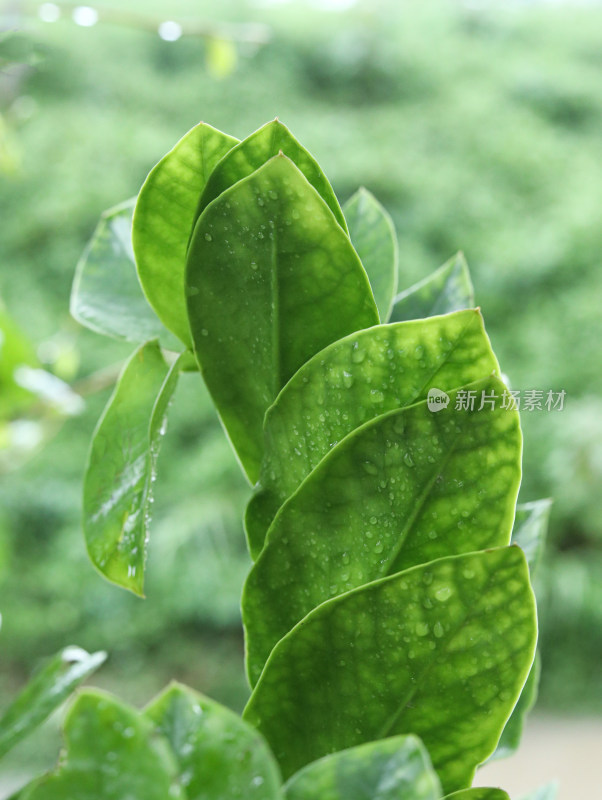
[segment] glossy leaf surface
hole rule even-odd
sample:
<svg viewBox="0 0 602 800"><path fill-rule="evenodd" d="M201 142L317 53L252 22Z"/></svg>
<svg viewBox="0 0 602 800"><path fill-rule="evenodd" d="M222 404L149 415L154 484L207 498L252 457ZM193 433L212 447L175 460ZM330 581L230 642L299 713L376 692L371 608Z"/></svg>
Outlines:
<svg viewBox="0 0 602 800"><path fill-rule="evenodd" d="M277 510L333 447L358 426L379 415L424 399L432 387L448 391L500 371L478 311L468 310L445 316L372 328L336 342L305 364L284 388L266 415L264 440L265 450L258 487L248 506L245 522L251 553L255 558L262 548L266 532Z"/></svg>
<svg viewBox="0 0 602 800"><path fill-rule="evenodd" d="M277 800L282 797L279 769L267 745L261 736L231 711L183 686L175 684L167 689L145 709L145 714L155 725L159 733L169 742L178 766L179 780L185 791L187 800L219 800L238 797L250 800Z"/></svg>
<svg viewBox="0 0 602 800"><path fill-rule="evenodd" d="M512 541L524 550L532 575L536 572L545 545L552 502L549 498L517 505L516 516L512 536Z"/></svg>
<svg viewBox="0 0 602 800"><path fill-rule="evenodd" d="M392 219L385 209L367 189L361 188L344 204L344 212L352 242L368 275L382 322L387 322L397 288L398 274L398 248L395 230Z"/></svg>
<svg viewBox="0 0 602 800"><path fill-rule="evenodd" d="M246 473L254 483L257 476L263 445L263 419L266 410L291 375L320 349L352 332L378 323L378 315L365 272L349 240L321 198L289 158L280 155L220 195L200 216L189 250L187 273L188 310L195 350L204 377L223 422Z"/></svg>
<svg viewBox="0 0 602 800"><path fill-rule="evenodd" d="M21 741L49 717L51 713L63 703L82 681L91 675L106 660L106 655L103 651L90 654L78 647L67 647L50 659L32 678L26 686L4 712L0 718L0 758L13 747Z"/></svg>
<svg viewBox="0 0 602 800"><path fill-rule="evenodd" d="M521 473L522 439L517 411L500 408L469 411L456 409L456 393L451 391L449 407L433 413L423 402L382 415L357 429L332 450L280 509L269 529L265 546L249 576L243 596L243 615L247 637L248 676L254 685L273 646L311 610L328 599L369 582L434 559L509 544ZM492 378L469 385L466 390L501 397L505 385L498 379Z"/></svg>
<svg viewBox="0 0 602 800"><path fill-rule="evenodd" d="M323 758L310 764L292 777L285 786L286 800L441 800L441 791L439 782L432 768L428 754L419 739L413 736L398 736L348 749Z"/></svg>
<svg viewBox="0 0 602 800"><path fill-rule="evenodd" d="M537 652L535 659L518 701L503 731L497 746L490 760L495 760L508 757L518 750L522 738L525 721L528 714L532 709L537 699L541 667L541 661Z"/></svg>
<svg viewBox="0 0 602 800"><path fill-rule="evenodd" d="M133 220L133 244L140 282L148 301L163 324L189 347L191 343L186 313L185 284L186 252L200 195L210 174L218 161L239 141L201 122L185 135L175 146L150 172L138 196Z"/></svg>
<svg viewBox="0 0 602 800"><path fill-rule="evenodd" d="M175 782L175 765L164 742L153 737L153 724L135 710L100 692L87 691L79 696L70 710L65 723L65 754L55 772L36 783L24 793L22 800L123 800L130 798L149 800L165 800L169 798L184 798Z"/></svg>
<svg viewBox="0 0 602 800"><path fill-rule="evenodd" d="M330 209L339 225L347 232L347 228L345 218L330 184L317 162L280 121L275 119L260 128L230 150L216 166L208 180L202 194L196 216L196 220L208 204L230 187L264 165L268 160L281 153L292 160Z"/></svg>
<svg viewBox="0 0 602 800"><path fill-rule="evenodd" d="M182 356L169 369L156 342L150 342L141 346L127 363L94 433L84 480L84 531L89 555L95 566L110 580L140 595L143 591L147 530L156 461L162 436L165 430L168 406L175 389L180 368L187 355Z"/></svg>
<svg viewBox="0 0 602 800"><path fill-rule="evenodd" d="M71 295L70 310L73 317L83 325L98 333L139 343L159 336L167 346L177 346L177 341L163 326L144 296L138 279L132 245L132 216L135 202L135 198L104 212L96 229L77 266Z"/></svg>
<svg viewBox="0 0 602 800"><path fill-rule="evenodd" d="M535 606L525 559L520 548L512 547L439 559L367 585L322 604L275 646L243 715L267 737L286 778L306 764L332 752L391 735L413 733L423 740L446 793L469 787L475 768L491 754L530 670L537 636Z"/></svg>
<svg viewBox="0 0 602 800"><path fill-rule="evenodd" d="M390 321L397 321L424 318L473 307L474 303L474 292L467 265L463 253L458 253L427 278L397 295L394 300L390 317Z"/></svg>

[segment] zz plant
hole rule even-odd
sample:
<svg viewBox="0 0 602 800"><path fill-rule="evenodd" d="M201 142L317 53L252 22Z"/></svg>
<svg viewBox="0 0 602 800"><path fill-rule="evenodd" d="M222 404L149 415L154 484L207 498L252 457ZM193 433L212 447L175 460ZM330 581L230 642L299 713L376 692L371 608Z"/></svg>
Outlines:
<svg viewBox="0 0 602 800"><path fill-rule="evenodd" d="M242 597L250 698L242 718L176 683L140 712L94 689L80 692L65 721L65 752L56 770L23 790L23 800L146 798L297 800L501 800L509 796L500 789L470 788L478 765L517 748L524 716L536 698L536 606L530 580L542 544L548 509L546 500L517 507L522 443L518 411L512 406L478 309L464 258L459 254L417 286L397 294L397 244L391 218L369 192L361 188L342 208L318 164L277 119L240 141L203 123L194 128L153 168L136 199L106 212L77 269L71 307L75 318L98 332L140 343L125 366L93 438L84 484L84 529L90 560L107 579L142 596L150 510L157 455L179 373L200 371L252 492L244 521L252 565Z"/></svg>

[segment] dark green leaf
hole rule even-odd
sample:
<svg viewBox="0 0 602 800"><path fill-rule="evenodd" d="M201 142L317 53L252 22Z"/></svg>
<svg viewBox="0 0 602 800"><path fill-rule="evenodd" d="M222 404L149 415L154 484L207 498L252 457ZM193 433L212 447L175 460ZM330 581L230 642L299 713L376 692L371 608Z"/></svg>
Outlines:
<svg viewBox="0 0 602 800"><path fill-rule="evenodd" d="M314 354L342 336L378 323L378 315L365 272L350 242L319 195L288 157L280 155L224 192L205 209L196 226L188 255L187 282L189 318L195 349L203 375L245 471L253 483L257 477L263 444L263 419L266 410L289 377Z"/></svg>
<svg viewBox="0 0 602 800"><path fill-rule="evenodd" d="M185 797L175 782L175 765L165 741L153 735L153 724L135 710L98 691L86 691L79 696L69 711L65 724L65 740L66 752L55 772L35 783L23 796L23 800L134 800L164 800Z"/></svg>
<svg viewBox="0 0 602 800"><path fill-rule="evenodd" d="M396 736L377 742L362 745L330 755L310 764L292 777L285 786L286 800L440 800L441 789L427 753L420 740L413 736Z"/></svg>
<svg viewBox="0 0 602 800"><path fill-rule="evenodd" d="M532 667L519 699L507 723L501 736L496 749L489 760L495 760L507 757L513 754L519 747L522 737L524 725L527 716L536 702L541 668L541 661L537 652Z"/></svg>
<svg viewBox="0 0 602 800"><path fill-rule="evenodd" d="M380 580L321 604L275 646L243 715L266 736L287 778L306 764L332 752L396 734L414 733L423 740L446 793L469 787L475 768L491 754L525 681L533 660L537 633L535 604L524 554L517 546L439 559Z"/></svg>
<svg viewBox="0 0 602 800"><path fill-rule="evenodd" d="M96 229L77 266L71 296L70 310L73 317L83 325L98 333L135 342L142 342L159 336L167 346L178 348L179 343L162 325L144 296L137 276L132 244L132 217L135 202L135 197L104 212Z"/></svg>
<svg viewBox="0 0 602 800"><path fill-rule="evenodd" d="M424 399L432 388L447 391L500 371L485 331L481 315L474 309L441 317L375 327L336 342L305 364L286 386L266 415L264 436L265 450L258 487L248 507L245 522L251 553L255 558L262 548L266 531L277 510L336 443L360 425L379 415Z"/></svg>
<svg viewBox="0 0 602 800"><path fill-rule="evenodd" d="M289 630L321 602L369 582L434 559L509 544L521 474L522 438L517 410L502 409L499 399L495 409L456 410L457 392L450 392L448 408L434 413L423 402L382 415L362 426L334 447L279 510L267 534L266 544L247 580L243 597L243 614L247 638L247 669L252 686L256 683L270 651ZM500 398L505 387L499 379L491 378L468 385L465 390Z"/></svg>
<svg viewBox="0 0 602 800"><path fill-rule="evenodd" d="M393 307L390 317L390 321L399 321L429 317L454 311L474 307L474 292L467 265L463 253L458 253L430 276L397 295L394 300Z"/></svg>
<svg viewBox="0 0 602 800"><path fill-rule="evenodd" d="M74 691L77 686L97 669L106 660L106 655L103 651L90 654L80 648L71 646L64 649L45 664L32 678L25 688L4 712L0 718L0 758L46 720L55 709Z"/></svg>
<svg viewBox="0 0 602 800"><path fill-rule="evenodd" d="M386 322L389 317L394 297L397 290L398 270L398 248L395 230L391 217L371 193L364 188L360 188L344 205L344 211L349 229L349 235L367 273L371 284L381 321Z"/></svg>
<svg viewBox="0 0 602 800"><path fill-rule="evenodd" d="M189 240L200 195L212 170L218 162L238 140L213 128L205 123L200 123L185 135L165 157L150 172L139 194L134 214L133 231L133 243L139 278L148 301L164 325L190 347L191 341L187 317L184 283L187 245Z"/></svg>
<svg viewBox="0 0 602 800"><path fill-rule="evenodd" d="M544 547L547 534L549 516L552 504L552 499L542 499L540 500L518 505L516 510L516 514L512 536L512 541L523 549L526 555L532 576L536 572Z"/></svg>
<svg viewBox="0 0 602 800"><path fill-rule="evenodd" d="M186 792L187 800L218 800L237 797L253 800L277 800L282 797L279 769L267 745L261 736L231 711L183 686L175 684L167 689L146 708L145 715L157 726L159 733L167 739L175 756L179 769L179 779Z"/></svg>
<svg viewBox="0 0 602 800"><path fill-rule="evenodd" d="M330 184L316 161L279 120L275 119L263 126L230 150L215 167L203 191L196 215L196 220L208 204L237 182L247 177L262 166L270 159L282 153L294 162L297 167L329 207L340 226L347 232L345 218Z"/></svg>
<svg viewBox="0 0 602 800"><path fill-rule="evenodd" d="M138 594L142 594L150 508L157 455L166 425L168 407L175 389L181 365L189 357L185 352L169 369L156 342L150 342L141 346L126 364L112 396L94 433L84 481L84 529L88 552L93 563L108 579Z"/></svg>

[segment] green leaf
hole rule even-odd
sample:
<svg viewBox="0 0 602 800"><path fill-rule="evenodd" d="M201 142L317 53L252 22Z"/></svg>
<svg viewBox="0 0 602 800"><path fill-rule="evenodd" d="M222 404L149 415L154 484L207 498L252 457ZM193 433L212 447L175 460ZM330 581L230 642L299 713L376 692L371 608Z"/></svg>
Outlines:
<svg viewBox="0 0 602 800"><path fill-rule="evenodd" d="M167 346L178 348L180 343L164 328L145 298L137 276L132 244L132 217L135 202L134 198L104 212L96 229L77 266L71 295L70 310L73 317L81 324L100 334L136 342L141 342L160 336Z"/></svg>
<svg viewBox="0 0 602 800"><path fill-rule="evenodd" d="M243 618L246 626L248 676L254 686L269 654L276 643L316 606L332 597L382 577L438 558L509 544L521 474L522 441L518 411L501 408L499 400L495 409L456 410L456 392L450 392L450 406L435 413L423 402L382 415L365 424L334 447L279 510L267 534L266 544L248 577L243 596ZM465 390L501 397L505 385L498 379L490 378L467 386Z"/></svg>
<svg viewBox="0 0 602 800"><path fill-rule="evenodd" d="M98 691L86 691L77 698L66 717L64 733L66 752L55 772L35 783L23 796L23 800L122 800L129 798L156 800L183 797L174 781L175 766L165 742L153 735L153 724L135 710Z"/></svg>
<svg viewBox="0 0 602 800"><path fill-rule="evenodd" d="M516 514L512 536L512 541L524 550L532 575L534 575L540 562L546 539L549 519L552 503L552 499L543 499L518 505L516 510Z"/></svg>
<svg viewBox="0 0 602 800"><path fill-rule="evenodd" d="M181 366L189 356L185 352L169 369L156 342L150 342L141 346L128 361L94 433L84 480L84 531L89 555L93 563L106 578L142 596L148 527L156 461L162 437L165 431L168 407L174 392Z"/></svg>
<svg viewBox="0 0 602 800"><path fill-rule="evenodd" d="M390 317L390 321L399 321L429 317L450 312L473 307L474 303L474 292L467 265L463 253L458 253L432 274L423 280L397 295L394 300L393 307Z"/></svg>
<svg viewBox="0 0 602 800"><path fill-rule="evenodd" d="M398 270L398 245L393 221L384 208L369 191L362 187L344 204L344 211L348 226L351 240L369 277L381 321L386 322L389 317L394 297L397 290Z"/></svg>
<svg viewBox="0 0 602 800"><path fill-rule="evenodd" d="M377 742L362 745L330 755L310 764L292 777L285 786L286 800L440 800L441 792L439 782L432 768L428 754L420 740L413 736L397 736Z"/></svg>
<svg viewBox="0 0 602 800"><path fill-rule="evenodd" d="M329 182L316 161L279 120L275 119L263 126L230 150L217 165L208 179L200 200L196 215L197 220L208 204L237 182L249 176L272 158L280 153L292 160L330 209L339 225L347 232L347 227L344 215Z"/></svg>
<svg viewBox="0 0 602 800"><path fill-rule="evenodd" d="M491 761L507 757L517 751L521 741L526 718L536 702L541 668L541 660L537 652L535 659L518 701L502 733L496 749L489 759Z"/></svg>
<svg viewBox="0 0 602 800"><path fill-rule="evenodd" d="M252 482L256 481L263 445L263 420L266 409L292 374L319 350L351 332L377 324L378 315L365 271L350 242L319 195L288 157L280 155L224 192L205 209L196 226L189 251L187 273L188 310L195 351L207 385L243 467Z"/></svg>
<svg viewBox="0 0 602 800"><path fill-rule="evenodd" d="M446 796L445 800L510 800L508 794L503 790L496 788L482 788L478 787L459 791Z"/></svg>
<svg viewBox="0 0 602 800"><path fill-rule="evenodd" d="M262 548L266 531L277 510L336 443L369 419L425 398L432 387L447 391L500 371L484 329L481 314L476 310L467 310L446 316L375 327L336 342L305 364L284 388L266 415L264 436L265 450L258 487L247 509L245 525L252 555L256 557Z"/></svg>
<svg viewBox="0 0 602 800"><path fill-rule="evenodd" d="M139 194L134 214L133 229L133 244L140 282L148 301L164 325L190 347L191 342L186 310L185 277L186 252L200 195L210 174L218 161L239 141L201 122L185 135L175 146L150 172Z"/></svg>
<svg viewBox="0 0 602 800"><path fill-rule="evenodd" d="M412 733L422 738L446 793L469 787L476 767L493 752L506 721L516 702L533 661L537 632L535 604L524 554L517 546L440 559L374 582L321 604L275 646L244 713L243 717L261 731L271 746L286 778L306 764L332 752L393 735Z"/></svg>
<svg viewBox="0 0 602 800"><path fill-rule="evenodd" d="M277 800L282 797L280 773L274 758L261 735L229 710L181 685L174 684L169 687L146 708L145 714L157 727L159 732L169 742L178 764L180 780L189 800L243 797L249 800Z"/></svg>
<svg viewBox="0 0 602 800"><path fill-rule="evenodd" d="M100 652L90 654L78 647L71 646L65 648L48 661L32 678L24 689L9 706L0 717L0 758L21 741L50 716L75 689L78 685L96 670L106 660L106 653Z"/></svg>

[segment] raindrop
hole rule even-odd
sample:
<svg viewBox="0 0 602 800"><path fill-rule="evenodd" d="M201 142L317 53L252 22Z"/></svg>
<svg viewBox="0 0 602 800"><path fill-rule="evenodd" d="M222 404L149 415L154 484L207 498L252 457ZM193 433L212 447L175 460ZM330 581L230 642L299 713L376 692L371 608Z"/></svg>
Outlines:
<svg viewBox="0 0 602 800"><path fill-rule="evenodd" d="M210 233L206 233L205 232L204 237L206 240L207 241L212 241L212 237Z"/></svg>
<svg viewBox="0 0 602 800"><path fill-rule="evenodd" d="M440 602L446 602L450 598L452 593L452 589L448 586L442 586L437 589L434 593L435 598Z"/></svg>
<svg viewBox="0 0 602 800"><path fill-rule="evenodd" d="M409 467L413 467L414 465L414 461L410 452L406 452L403 457L404 463Z"/></svg>

